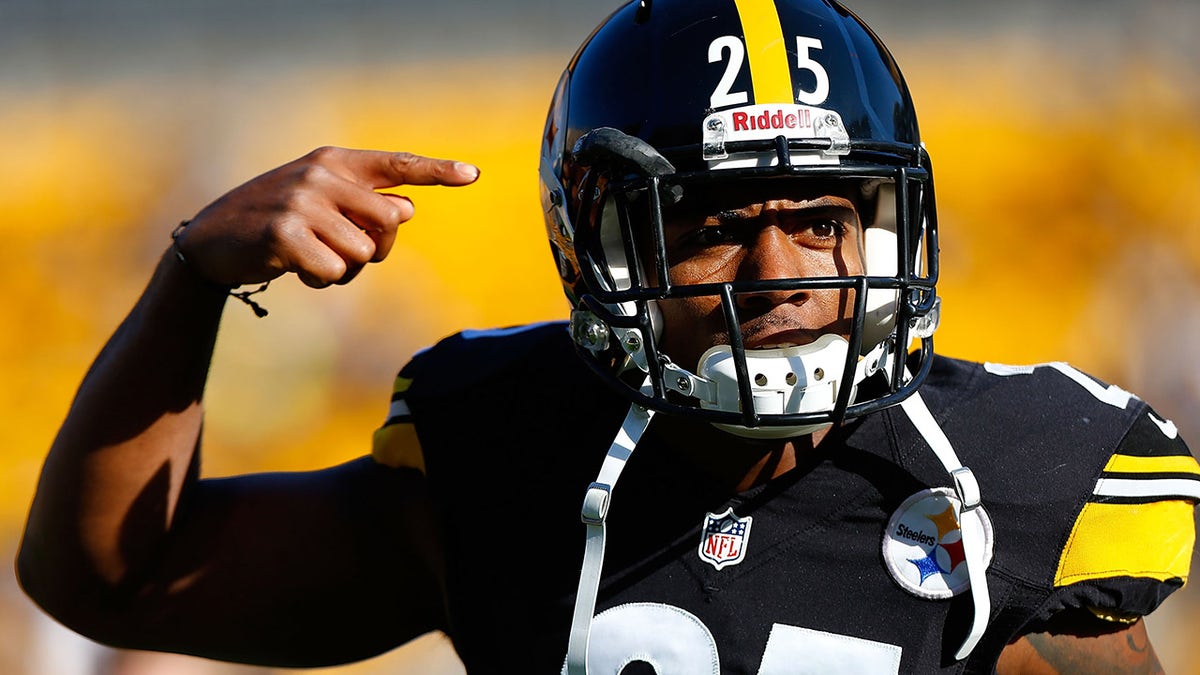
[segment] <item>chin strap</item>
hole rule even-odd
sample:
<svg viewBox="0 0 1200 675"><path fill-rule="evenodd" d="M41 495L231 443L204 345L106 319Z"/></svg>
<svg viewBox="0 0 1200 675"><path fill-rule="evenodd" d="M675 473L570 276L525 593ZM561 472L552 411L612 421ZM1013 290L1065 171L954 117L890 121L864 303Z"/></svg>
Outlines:
<svg viewBox="0 0 1200 675"><path fill-rule="evenodd" d="M608 451L596 480L590 484L584 497L581 518L586 527L585 551L576 597L564 671L568 675L586 675L589 637L603 565L606 531L606 518L611 500L611 492L631 455L653 416L654 411L632 405Z"/></svg>
<svg viewBox="0 0 1200 675"><path fill-rule="evenodd" d="M986 629L991 607L986 578L986 544L984 540L983 511L979 486L970 469L962 465L945 434L934 418L918 391L901 402L900 406L954 480L954 489L961 506L958 516L974 611L970 630L955 655L955 660L963 660L972 652Z"/></svg>

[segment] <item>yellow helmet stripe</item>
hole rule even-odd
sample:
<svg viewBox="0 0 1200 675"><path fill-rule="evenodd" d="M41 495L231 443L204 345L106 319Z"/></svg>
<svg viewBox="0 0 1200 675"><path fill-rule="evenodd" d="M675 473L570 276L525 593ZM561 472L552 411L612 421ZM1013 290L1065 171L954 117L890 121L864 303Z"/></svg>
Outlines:
<svg viewBox="0 0 1200 675"><path fill-rule="evenodd" d="M778 14L773 0L735 0L743 30L754 95L754 104L774 103L795 103L786 47Z"/></svg>

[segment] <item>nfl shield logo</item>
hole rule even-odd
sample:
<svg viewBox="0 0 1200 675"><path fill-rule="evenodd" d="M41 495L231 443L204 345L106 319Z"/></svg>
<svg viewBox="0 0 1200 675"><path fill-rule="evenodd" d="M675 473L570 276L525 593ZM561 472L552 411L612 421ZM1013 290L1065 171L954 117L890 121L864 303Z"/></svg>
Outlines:
<svg viewBox="0 0 1200 675"><path fill-rule="evenodd" d="M719 570L726 566L738 564L744 559L753 517L738 518L731 507L720 514L707 514L702 531L702 536L698 551L700 558Z"/></svg>

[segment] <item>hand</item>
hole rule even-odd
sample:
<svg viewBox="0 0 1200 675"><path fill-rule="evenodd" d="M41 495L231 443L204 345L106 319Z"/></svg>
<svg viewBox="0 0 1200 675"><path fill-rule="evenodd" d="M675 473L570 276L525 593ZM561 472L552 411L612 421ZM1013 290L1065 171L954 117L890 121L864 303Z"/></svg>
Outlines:
<svg viewBox="0 0 1200 675"><path fill-rule="evenodd" d="M383 261L392 247L398 226L414 216L414 207L409 198L375 191L379 189L404 185L462 186L475 182L480 172L473 165L411 154L324 147L257 177L232 190L202 210L178 236L176 243L191 267L210 281L231 286L263 282L294 271L306 285L316 288L350 281L366 263Z"/></svg>

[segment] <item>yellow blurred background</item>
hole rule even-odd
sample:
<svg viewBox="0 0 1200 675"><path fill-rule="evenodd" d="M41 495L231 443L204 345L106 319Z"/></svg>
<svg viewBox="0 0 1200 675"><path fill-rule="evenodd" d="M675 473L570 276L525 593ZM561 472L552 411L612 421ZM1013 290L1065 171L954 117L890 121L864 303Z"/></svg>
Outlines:
<svg viewBox="0 0 1200 675"><path fill-rule="evenodd" d="M0 0L0 356L0 554L11 560L45 451L90 360L136 298L175 226L228 188L322 144L397 149L472 161L484 169L480 182L466 189L406 188L418 207L388 260L347 286L312 292L291 278L275 282L261 299L271 316L259 320L237 302L229 305L211 380L205 474L321 467L361 455L386 411L391 377L413 351L454 330L564 317L566 309L543 237L536 192L537 143L551 88L575 46L615 3L500 0L445 4L367 1L269 0L247 9L233 0L180 3ZM1188 29L1200 25L1200 6L1184 1L1017 2L986 8L966 3L865 1L852 4L890 46L909 79L936 170L942 234L943 314L938 350L954 356L1014 363L1064 360L1147 398L1197 445L1200 434L1200 52ZM0 672L17 675L260 674L275 672L181 657L110 652L73 636L36 612L7 570L0 578ZM1169 673L1200 673L1200 647L1188 636L1200 615L1200 592L1189 586L1150 619L1151 632ZM433 636L371 661L318 673L459 672L441 637Z"/></svg>

